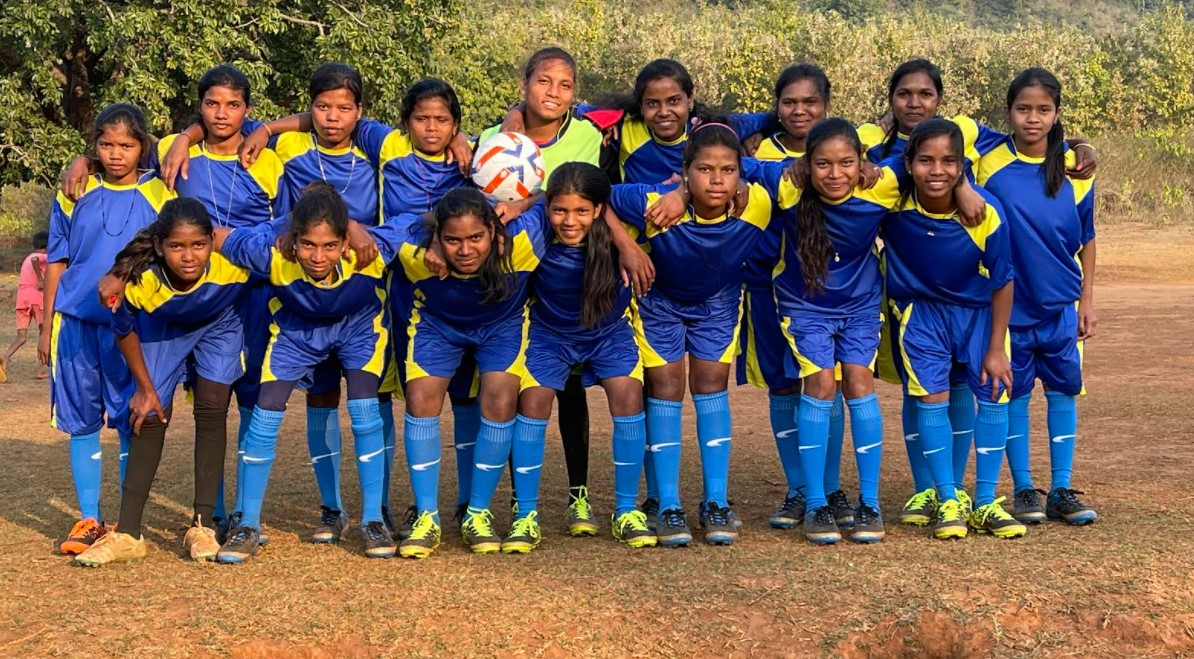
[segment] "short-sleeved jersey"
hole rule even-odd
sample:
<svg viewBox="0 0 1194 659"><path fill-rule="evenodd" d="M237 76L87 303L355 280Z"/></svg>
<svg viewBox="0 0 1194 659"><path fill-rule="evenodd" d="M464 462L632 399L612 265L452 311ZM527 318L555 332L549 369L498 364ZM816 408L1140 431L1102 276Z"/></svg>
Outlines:
<svg viewBox="0 0 1194 659"><path fill-rule="evenodd" d="M598 167L602 167L602 134L590 121L573 118L569 113L564 118L555 136L549 141L537 144L542 154L545 167L544 186L556 168L567 162L584 162ZM483 131L478 138L478 144L498 133L501 128L498 124Z"/></svg>
<svg viewBox="0 0 1194 659"><path fill-rule="evenodd" d="M111 312L99 303L97 291L98 283L113 265L116 255L144 228L153 222L165 201L175 196L153 173L145 173L135 184L118 186L103 182L99 175L89 178L83 197L73 203L60 193L51 208L47 263L66 262L68 267L60 279L55 300L55 311L93 323L108 325Z"/></svg>
<svg viewBox="0 0 1194 659"><path fill-rule="evenodd" d="M779 139L784 133L781 131L773 134L761 142L753 157L758 160L770 162L787 161L804 156L803 152L798 152L787 148Z"/></svg>
<svg viewBox="0 0 1194 659"><path fill-rule="evenodd" d="M398 216L386 225L393 226L403 241L399 251L399 257L404 273L411 282L414 312L445 322L453 327L470 328L501 321L523 311L527 302L529 278L540 262L542 255L545 204L541 201L506 226L513 270L513 292L508 298L493 304L485 304L480 279L475 275L460 275L454 273L442 280L425 267L423 245L427 239L425 225L421 217L407 214Z"/></svg>
<svg viewBox="0 0 1194 659"><path fill-rule="evenodd" d="M448 164L445 154L434 156L423 153L414 148L408 134L392 129L380 144L378 161L381 178L381 195L380 220L383 224L387 218L403 213L422 214L430 211L449 190L470 184L457 164Z"/></svg>
<svg viewBox="0 0 1194 659"><path fill-rule="evenodd" d="M881 307L882 279L875 244L881 222L898 203L900 195L898 177L888 167L872 189L857 188L847 199L836 202L820 199L827 232L834 251L828 262L828 271L823 290L811 295L805 286L797 250L801 236L796 223L796 205L805 192L783 177L784 164L780 163L764 163L757 167L744 167L745 177L764 186L775 202L778 223L783 227L779 257L772 274L776 300L782 315L793 316L803 313L842 317L868 313Z"/></svg>
<svg viewBox="0 0 1194 659"><path fill-rule="evenodd" d="M135 330L144 339L150 338L157 329L172 326L201 326L218 316L237 301L250 277L249 269L235 265L218 253L213 253L203 275L192 287L184 291L176 290L170 283L167 275L160 266L154 266L144 272L137 283L130 282L126 285L124 302L112 315L112 326L117 335L124 336Z"/></svg>
<svg viewBox="0 0 1194 659"><path fill-rule="evenodd" d="M211 216L214 225L218 227L247 228L269 221L272 217L272 204L277 195L283 172L282 162L271 148L263 150L253 164L245 171L235 154L225 155L212 154L200 143L189 147L189 178L178 177L175 182L175 190L179 196L197 199L205 206ZM158 158L163 158L177 137L176 133L163 138L158 144Z"/></svg>
<svg viewBox="0 0 1194 659"><path fill-rule="evenodd" d="M1008 226L1000 203L989 193L979 188L987 203L985 218L977 227L963 227L956 212L946 215L932 214L921 208L912 194L895 212L886 215L881 230L885 245L886 291L889 298L901 302L919 299L929 299L964 307L979 308L990 306L992 293L1012 281L1013 277Z"/></svg>
<svg viewBox="0 0 1194 659"><path fill-rule="evenodd" d="M276 249L274 232L264 228L249 230L235 230L228 235L220 252L232 263L249 269L255 274L268 277L280 306L276 313L303 320L332 322L371 306L379 307L384 300L385 268L394 259L401 242L395 227L383 225L367 229L378 246L379 254L373 262L362 268L357 268L355 252L347 249L335 268L335 276L325 281L315 281L297 261L289 261Z"/></svg>
<svg viewBox="0 0 1194 659"><path fill-rule="evenodd" d="M631 290L619 280L615 283L617 291L613 307L610 312L592 327L581 327L581 313L584 302L584 280L587 244L571 246L559 241L544 213L541 227L533 234L543 242L539 249L543 255L540 262L531 277L531 293L530 316L533 321L564 335L585 335L609 326L621 320L627 312L631 298Z"/></svg>
<svg viewBox="0 0 1194 659"><path fill-rule="evenodd" d="M980 157L999 146L1005 136L1001 133L983 125L964 115L960 115L951 119L962 130L967 173L972 174L971 169ZM888 153L884 155L884 146L887 136L883 129L874 124L865 124L857 129L863 142L868 160L876 164L888 164L893 160L902 160L907 146L908 134L897 133L896 139Z"/></svg>
<svg viewBox="0 0 1194 659"><path fill-rule="evenodd" d="M645 120L624 116L618 123L619 160L622 172L621 180L626 183L659 184L681 172L689 128L674 141L666 142L656 139ZM731 126L739 136L745 137L765 130L773 123L770 113L733 114L728 118ZM576 110L579 116L597 108L581 103Z"/></svg>
<svg viewBox="0 0 1194 659"><path fill-rule="evenodd" d="M656 270L656 280L652 288L681 303L694 304L706 301L728 288L741 288L745 272L745 263L771 223L772 202L765 189L757 185L749 185L748 205L736 214L707 219L697 217L691 206L678 223L663 230L645 220L645 210L661 196L677 188L675 184L663 185L623 184L614 186L610 201L611 208L621 220L632 228L641 244L645 243Z"/></svg>
<svg viewBox="0 0 1194 659"><path fill-rule="evenodd" d="M379 223L379 190L377 169L380 159L381 145L391 131L388 126L366 119L358 121L350 146L340 149L327 149L318 145L314 133L288 132L271 137L270 145L284 164L284 171L275 203L275 216L287 214L301 195L303 188L315 182L326 182L338 191L348 207L349 217L362 225L373 226Z"/></svg>
<svg viewBox="0 0 1194 659"><path fill-rule="evenodd" d="M1078 256L1083 246L1095 238L1094 215L1094 181L1066 178L1055 196L1050 197L1046 191L1044 159L1025 156L1016 152L1013 140L1010 136L1000 146L980 159L977 169L977 182L1000 201L1009 226L1013 267L1017 280L1011 323L1013 327L1028 328L1054 317L1061 310L1077 301L1081 295L1083 275ZM1075 163L1074 152L1066 150L1066 167Z"/></svg>

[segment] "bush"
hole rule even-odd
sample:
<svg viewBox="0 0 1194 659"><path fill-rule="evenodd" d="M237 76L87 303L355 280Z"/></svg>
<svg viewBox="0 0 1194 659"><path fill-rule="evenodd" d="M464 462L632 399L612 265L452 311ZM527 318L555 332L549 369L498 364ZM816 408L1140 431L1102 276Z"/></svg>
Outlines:
<svg viewBox="0 0 1194 659"><path fill-rule="evenodd" d="M49 213L55 197L55 190L36 183L25 183L18 186L10 185L0 187L0 246L9 247L28 245L34 232L47 230Z"/></svg>

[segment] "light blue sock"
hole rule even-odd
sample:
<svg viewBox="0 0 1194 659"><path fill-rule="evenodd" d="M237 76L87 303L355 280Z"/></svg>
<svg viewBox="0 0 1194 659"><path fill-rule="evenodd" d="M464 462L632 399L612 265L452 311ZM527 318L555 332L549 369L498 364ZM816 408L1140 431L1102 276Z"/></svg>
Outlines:
<svg viewBox="0 0 1194 659"><path fill-rule="evenodd" d="M470 491L468 501L470 509L478 512L489 508L494 494L510 457L515 433L515 420L503 423L494 423L482 417L480 421L480 431L475 440L476 444ZM545 433L547 421L542 421L541 431Z"/></svg>
<svg viewBox="0 0 1194 659"><path fill-rule="evenodd" d="M100 510L100 495L102 479L102 453L100 441L100 431L84 435L72 435L70 443L70 464L82 519L92 518L102 522Z"/></svg>
<svg viewBox="0 0 1194 659"><path fill-rule="evenodd" d="M342 441L337 408L307 407L307 438L310 458L323 505L334 510L343 510L340 488L341 451Z"/></svg>
<svg viewBox="0 0 1194 659"><path fill-rule="evenodd" d="M118 432L119 448L119 484L122 488L125 478L132 434L131 430L127 432Z"/></svg>
<svg viewBox="0 0 1194 659"><path fill-rule="evenodd" d="M1046 392L1047 408L1047 424L1050 438L1051 478L1051 489L1070 488L1076 441L1077 420L1076 397L1056 392Z"/></svg>
<svg viewBox="0 0 1194 659"><path fill-rule="evenodd" d="M798 393L778 395L773 393L769 394L771 427L774 435L778 454L788 487L787 497L795 496L804 485L803 474L801 470L797 436L797 409L800 397Z"/></svg>
<svg viewBox="0 0 1194 659"><path fill-rule="evenodd" d="M952 429L954 478L955 482L960 488L964 482L964 478L972 444L974 439L976 411L974 394L967 384L953 384L950 389L949 414Z"/></svg>
<svg viewBox="0 0 1194 659"><path fill-rule="evenodd" d="M1015 493L1034 488L1030 467L1029 449L1030 445L1030 419L1029 412L1032 394L1030 393L1012 400L1009 404L1009 427L1006 448L1007 462L1012 475Z"/></svg>
<svg viewBox="0 0 1194 659"><path fill-rule="evenodd" d="M827 448L832 400L821 400L802 394L799 411L798 428L798 440L799 458L806 486L807 511L812 511L827 505L826 492L824 488Z"/></svg>
<svg viewBox="0 0 1194 659"><path fill-rule="evenodd" d="M494 428L499 430L508 437L513 436L513 445L511 449L512 467L512 484L518 506L518 518L523 518L537 509L543 460L545 452L545 437L548 420L532 419L518 415L515 420L504 424L494 424ZM483 426L489 421L482 419Z"/></svg>
<svg viewBox="0 0 1194 659"><path fill-rule="evenodd" d="M829 416L829 425L826 448L824 487L826 493L831 493L841 489L840 482L841 457L843 452L845 421L843 398L839 389L835 394Z"/></svg>
<svg viewBox="0 0 1194 659"><path fill-rule="evenodd" d="M365 399L350 399L347 403L353 435L359 480L362 496L361 525L383 521L381 510L385 477L385 464L390 454L385 446L383 432L383 423L379 409L379 402L375 397Z"/></svg>
<svg viewBox="0 0 1194 659"><path fill-rule="evenodd" d="M727 390L708 394L696 394L692 396L696 413L696 425L702 468L705 503L723 506L728 505L728 482L729 468L732 449L732 423Z"/></svg>
<svg viewBox="0 0 1194 659"><path fill-rule="evenodd" d="M956 500L956 486L953 481L952 446L952 433L948 412L949 402L929 403L918 401L918 425L920 445L936 486L939 500Z"/></svg>
<svg viewBox="0 0 1194 659"><path fill-rule="evenodd" d="M264 410L256 408L245 440L244 453L241 457L243 480L238 480L238 489L243 508L242 525L261 530L261 511L274 459L279 431L285 412Z"/></svg>
<svg viewBox="0 0 1194 659"><path fill-rule="evenodd" d="M976 453L976 485L974 502L977 507L994 502L997 483L1003 459L1002 454L1005 448L1009 425L1008 416L1008 404L979 400L978 411L974 433Z"/></svg>
<svg viewBox="0 0 1194 659"><path fill-rule="evenodd" d="M878 495L883 446L883 434L882 417L877 395L873 393L864 397L847 401L850 411L850 419L854 449L859 477L860 497L863 503L877 510L879 509Z"/></svg>
<svg viewBox="0 0 1194 659"><path fill-rule="evenodd" d="M419 512L433 512L438 523L438 493L441 455L440 436L440 417L417 418L405 413L404 418L404 444L408 465L408 469L415 500L415 505Z"/></svg>
<svg viewBox="0 0 1194 659"><path fill-rule="evenodd" d="M928 463L923 454L920 442L920 433L918 425L919 412L917 399L912 396L905 394L903 398L902 411L902 424L906 451L914 484L915 491L919 492L933 487L934 483Z"/></svg>
<svg viewBox="0 0 1194 659"><path fill-rule="evenodd" d="M646 420L650 444L648 447L655 473L655 482L657 487L661 511L680 508L679 477L681 453L682 427L681 423L682 403L677 401L668 401L647 397ZM648 474L648 488L652 480Z"/></svg>
<svg viewBox="0 0 1194 659"><path fill-rule="evenodd" d="M477 439L481 425L481 416L479 403L474 402L467 404L452 404L454 423L453 435L455 452L458 487L457 505L465 504L469 500L475 459L474 455Z"/></svg>
<svg viewBox="0 0 1194 659"><path fill-rule="evenodd" d="M393 464L395 453L396 436L393 406L393 400L383 401L378 401L378 410L380 415L383 444L385 451L383 465L383 478L381 494L381 507L390 508L390 495ZM358 443L356 452L360 455L360 448Z"/></svg>
<svg viewBox="0 0 1194 659"><path fill-rule="evenodd" d="M643 466L643 477L645 481L646 489L646 498L651 499L659 500L659 492L655 468L653 453L650 449L651 443L651 426L649 420L646 424L647 434L644 453L642 462Z"/></svg>
<svg viewBox="0 0 1194 659"><path fill-rule="evenodd" d="M613 427L612 448L614 467L615 516L633 511L636 506L637 486L642 467L642 460L645 453L645 413L640 413L633 416L612 417Z"/></svg>

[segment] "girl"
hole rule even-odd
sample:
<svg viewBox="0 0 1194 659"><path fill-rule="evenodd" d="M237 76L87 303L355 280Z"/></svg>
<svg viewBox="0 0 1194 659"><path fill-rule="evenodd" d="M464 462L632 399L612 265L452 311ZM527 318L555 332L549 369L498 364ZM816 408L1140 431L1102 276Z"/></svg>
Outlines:
<svg viewBox="0 0 1194 659"><path fill-rule="evenodd" d="M231 386L243 373L241 358L243 336L237 301L249 279L249 272L212 253L212 222L202 202L186 198L165 202L158 218L119 253L110 274L128 282L122 304L113 311L112 324L120 350L127 361L137 389L130 399L131 423L138 438L131 443L127 477L123 484L118 531L107 534L74 559L75 564L92 567L145 557L146 547L141 531L144 508L160 461L175 390L184 373L193 370L194 376L189 387L194 398L195 436L195 479L194 514L183 547L193 560L214 560L219 549L215 529L203 526L211 522L224 464L227 412Z"/></svg>
<svg viewBox="0 0 1194 659"><path fill-rule="evenodd" d="M897 342L906 394L917 397L919 442L938 490L934 534L939 539L966 537L968 524L978 532L1006 538L1023 536L1025 528L1002 509L994 494L1007 435L1007 394L1012 384L1006 332L1012 304L1012 276L1008 232L1000 204L988 195L984 221L976 227L965 227L959 222L955 187L964 175L965 157L963 131L948 120L933 118L920 123L909 136L904 162L907 169L899 209L887 217L882 230L887 253L886 283L891 312L898 323ZM949 404L951 371L964 373L965 380L979 401L974 440L977 447L975 509L968 513L960 502L956 489Z"/></svg>
<svg viewBox="0 0 1194 659"><path fill-rule="evenodd" d="M1076 396L1083 393L1081 366L1083 341L1093 336L1098 319L1092 303L1096 258L1093 179L1079 180L1065 175L1076 156L1067 148L1061 117L1061 85L1049 71L1033 67L1019 73L1008 88L1006 109L1013 134L978 162L978 181L1003 204L1011 230L1012 262L1018 277L1010 324L1013 374L1007 453L1015 488L1013 516L1021 522L1039 523L1047 517L1081 525L1097 520L1097 513L1078 499L1070 483L1077 428ZM1029 468L1029 406L1037 377L1045 384L1052 480L1046 503L1042 508Z"/></svg>
<svg viewBox="0 0 1194 659"><path fill-rule="evenodd" d="M799 459L809 498L803 520L807 539L817 544L836 543L841 537L834 509L826 496L826 471L837 471L837 464L827 464L827 446L831 445L830 411L839 389L833 372L840 363L843 379L841 387L850 409L861 494L859 502L849 516L854 528L851 539L857 542L879 542L886 536L877 497L882 451L882 425L872 370L880 341L882 280L874 246L881 220L899 201L897 176L888 169L872 189L862 189L863 147L852 124L840 118L830 118L817 123L807 135L806 174L795 186L785 181L781 165L760 168L759 174L785 215L783 243L773 277L780 326L798 363L803 386L797 424Z"/></svg>
<svg viewBox="0 0 1194 659"><path fill-rule="evenodd" d="M40 231L33 235L32 242L33 252L26 256L19 271L18 286L15 303L17 335L0 360L0 384L7 381L7 370L13 356L27 341L29 325L35 323L39 331L43 325L43 296L46 265L46 250L48 242L48 232ZM43 366L39 363L36 368L36 379L43 379L48 376L43 370Z"/></svg>
<svg viewBox="0 0 1194 659"><path fill-rule="evenodd" d="M372 227L367 231L377 242L381 254L365 265L345 252L349 221L347 207L336 188L325 184L314 184L301 196L289 216L288 239L295 263L287 259L275 245L273 230L220 229L215 232L216 248L230 261L269 279L275 293L272 335L264 364L260 392L238 467L238 510L244 511L241 525L230 531L216 559L224 563L241 563L255 554L260 543L260 514L286 402L296 385L309 386L322 365L330 364L345 374L363 500L360 533L367 557L392 557L397 549L381 512L384 448L377 393L388 344L384 324L384 291L379 291L387 262L393 259L398 244L391 227Z"/></svg>
<svg viewBox="0 0 1194 659"><path fill-rule="evenodd" d="M464 540L476 554L499 552L502 542L493 529L489 503L510 453L524 345L524 325L527 279L541 257L543 209L540 203L505 227L482 194L474 188L459 188L449 191L436 206L430 227L417 215L401 215L386 226L397 226L405 241L399 253L404 272L413 285L413 305L410 313L406 367L405 448L418 514L410 536L400 544L402 557L425 558L437 548L442 534L437 502L440 455L439 413L450 382L466 352L472 352L480 372L480 429L477 435L469 501L461 528ZM442 279L425 264L425 252L434 242L441 250L450 275ZM526 516L534 511L534 501L525 501L518 512ZM514 467L526 473L533 465L522 464L516 453Z"/></svg>
<svg viewBox="0 0 1194 659"><path fill-rule="evenodd" d="M38 348L40 362L51 367L51 413L53 426L70 435L71 468L82 516L59 547L66 554L79 554L106 533L99 507L101 468L100 430L104 423L119 431L122 481L130 434L127 403L133 384L126 363L117 349L110 325L110 313L100 305L96 291L100 278L111 267L115 255L143 228L154 221L162 204L173 195L159 179L138 169L152 146L142 111L132 105L120 103L108 106L96 117L92 143L101 173L88 179L84 193L73 203L60 193L51 211L43 305L45 317Z"/></svg>
<svg viewBox="0 0 1194 659"><path fill-rule="evenodd" d="M705 489L700 518L708 544L732 544L738 537L736 518L726 499L731 433L727 388L730 365L736 348L739 300L744 264L770 222L770 201L761 187L750 186L748 200L740 209L733 201L739 180L739 142L733 130L724 124L708 123L692 131L687 140L683 164L684 184L691 194L691 206L679 223L663 231L645 220L646 207L676 186L618 185L611 196L610 211L635 228L647 244L659 277L654 288L639 300L636 327L650 392L647 402L649 456L655 461L655 478L648 470L649 498L657 492L660 509L656 526L659 544L673 546L689 545L692 537L679 498L680 414L685 385L684 354L689 355L689 380L697 413L697 427Z"/></svg>
<svg viewBox="0 0 1194 659"><path fill-rule="evenodd" d="M558 167L547 187L547 225L540 229L547 242L542 260L531 279L535 297L530 307L530 324L513 451L515 465L542 460L546 427L556 393L563 390L575 366L583 366L586 379L599 381L606 390L613 422L613 443L615 474L615 509L611 521L614 539L636 548L656 545L656 537L648 527L646 515L636 508L637 487L645 445L642 378L642 362L629 318L631 289L619 282L614 233L603 218L610 191L608 179L600 169L587 163L571 162ZM517 469L512 473L520 510L510 534L502 546L503 553L526 553L538 545L537 512L525 513L524 500L537 498L538 469ZM534 451L531 459L518 456L523 450ZM639 250L625 235L626 249Z"/></svg>

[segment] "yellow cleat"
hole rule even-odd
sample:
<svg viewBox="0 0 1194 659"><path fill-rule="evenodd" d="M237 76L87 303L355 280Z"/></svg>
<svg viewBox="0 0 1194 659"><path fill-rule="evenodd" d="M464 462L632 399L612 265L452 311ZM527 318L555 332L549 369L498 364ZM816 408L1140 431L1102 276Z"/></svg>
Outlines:
<svg viewBox="0 0 1194 659"><path fill-rule="evenodd" d="M1002 539L1009 539L1021 537L1026 534L1026 526L1003 509L1001 505L1005 498L1001 497L991 503L981 506L972 513L969 520L970 527L980 534L990 534Z"/></svg>
<svg viewBox="0 0 1194 659"><path fill-rule="evenodd" d="M657 545L658 539L654 531L649 528L646 514L636 509L613 518L611 522L613 537L619 542L633 548L653 547Z"/></svg>
<svg viewBox="0 0 1194 659"><path fill-rule="evenodd" d="M964 539L967 535L968 529L966 519L962 513L962 506L957 500L949 499L939 502L934 529L934 536L938 539L944 540L949 539Z"/></svg>
<svg viewBox="0 0 1194 659"><path fill-rule="evenodd" d="M418 514L411 527L410 534L399 546L399 555L404 558L423 559L429 557L438 548L442 535L441 525L435 521L436 512L424 511Z"/></svg>
<svg viewBox="0 0 1194 659"><path fill-rule="evenodd" d="M98 539L86 550L75 557L71 565L90 567L100 567L109 563L142 560L147 554L147 548L143 538L134 538L128 534L116 532L111 532Z"/></svg>

